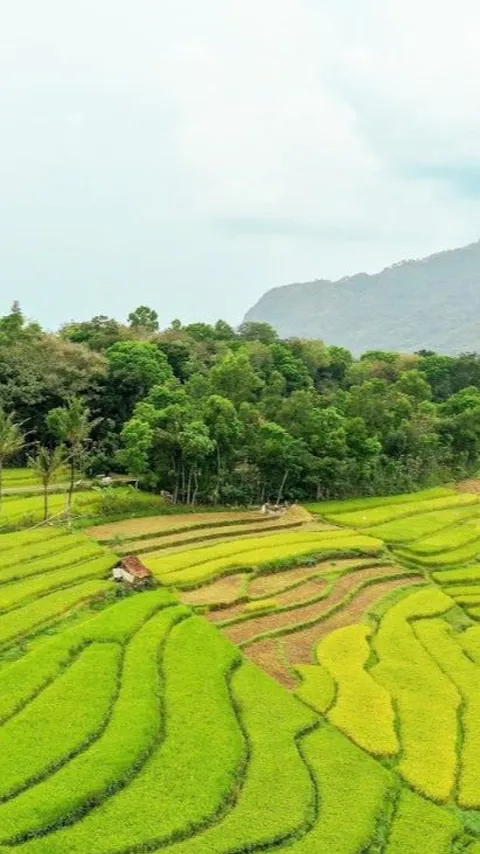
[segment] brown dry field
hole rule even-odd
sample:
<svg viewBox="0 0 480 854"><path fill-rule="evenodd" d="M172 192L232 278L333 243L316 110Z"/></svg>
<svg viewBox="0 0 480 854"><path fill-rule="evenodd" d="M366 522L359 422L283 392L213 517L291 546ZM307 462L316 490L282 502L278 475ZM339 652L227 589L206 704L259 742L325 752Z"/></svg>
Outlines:
<svg viewBox="0 0 480 854"><path fill-rule="evenodd" d="M395 589L426 582L422 576L413 576L405 579L400 578L382 581L368 586L360 590L356 596L346 606L325 619L312 626L284 636L283 640L285 655L288 661L294 666L298 664L315 663L314 649L318 641L335 630L339 628L359 622L365 613Z"/></svg>
<svg viewBox="0 0 480 854"><path fill-rule="evenodd" d="M231 521L233 523L251 521L257 523L278 521L274 518L265 519L258 511L247 511L237 512L224 511L218 512L184 513L178 514L149 516L109 523L87 529L88 534L98 539L111 539L117 536L129 537L134 538L142 535L157 534L183 528L187 529L197 525L213 526Z"/></svg>
<svg viewBox="0 0 480 854"><path fill-rule="evenodd" d="M325 579L317 578L307 580L299 585L276 596L275 601L278 607L282 607L308 601L317 597L324 591L328 583ZM213 622L221 622L232 619L244 614L250 613L246 603L242 602L237 605L213 611L207 615L209 620ZM262 600L253 600L260 606ZM254 617L255 612L251 611L252 617Z"/></svg>
<svg viewBox="0 0 480 854"><path fill-rule="evenodd" d="M375 578L381 580L382 574L388 576L409 571L400 567L394 567L390 565L385 567L368 567L345 575L339 578L334 588L328 597L317 602L275 613L270 613L260 617L256 617L224 628L225 633L235 643L247 643L258 635L263 633L277 630L314 620L319 620L330 611L332 607L341 603L345 596L352 592L362 584ZM402 578L400 583L405 583Z"/></svg>
<svg viewBox="0 0 480 854"><path fill-rule="evenodd" d="M480 493L480 479L467 479L456 484L455 487L456 490L461 493L472 493L476 494Z"/></svg>
<svg viewBox="0 0 480 854"><path fill-rule="evenodd" d="M230 604L237 600L241 594L245 581L248 577L248 573L240 573L222 578L207 584L200 588L191 590L181 591L179 595L182 601L186 604L193 605L218 604Z"/></svg>
<svg viewBox="0 0 480 854"><path fill-rule="evenodd" d="M277 638L263 640L245 649L245 655L256 664L288 689L292 689L296 687L299 681L288 669L285 663L281 640Z"/></svg>
<svg viewBox="0 0 480 854"><path fill-rule="evenodd" d="M273 573L268 573L252 578L248 588L248 595L253 598L264 596L272 596L283 591L285 588L322 574L345 570L355 566L361 567L372 564L372 559L348 558L322 562L314 566L293 568Z"/></svg>

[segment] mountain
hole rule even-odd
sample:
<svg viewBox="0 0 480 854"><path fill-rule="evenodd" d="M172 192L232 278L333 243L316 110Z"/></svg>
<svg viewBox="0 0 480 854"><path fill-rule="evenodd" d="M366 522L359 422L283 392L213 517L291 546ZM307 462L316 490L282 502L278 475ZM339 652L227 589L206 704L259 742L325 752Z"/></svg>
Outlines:
<svg viewBox="0 0 480 854"><path fill-rule="evenodd" d="M245 321L264 321L269 323L284 337L321 338L328 343L348 347L355 355L374 348L410 352L425 349L451 354L480 350L480 240L463 248L441 252L419 260L403 261L372 275L361 273L335 281L320 279L315 281L288 285L271 289L246 313Z"/></svg>

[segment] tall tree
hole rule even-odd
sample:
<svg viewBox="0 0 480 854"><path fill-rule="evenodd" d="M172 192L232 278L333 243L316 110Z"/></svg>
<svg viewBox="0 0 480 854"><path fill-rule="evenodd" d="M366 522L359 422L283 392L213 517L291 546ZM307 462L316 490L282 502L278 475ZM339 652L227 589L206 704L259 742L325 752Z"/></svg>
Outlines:
<svg viewBox="0 0 480 854"><path fill-rule="evenodd" d="M44 521L48 520L48 500L49 488L57 473L65 463L66 459L65 451L63 446L59 445L52 450L43 446L39 448L36 455L28 458L28 464L40 481L43 487L44 511Z"/></svg>
<svg viewBox="0 0 480 854"><path fill-rule="evenodd" d="M2 499L3 481L3 471L5 462L16 454L24 447L25 441L25 437L20 424L16 422L12 414L8 414L0 406L0 504Z"/></svg>
<svg viewBox="0 0 480 854"><path fill-rule="evenodd" d="M146 306L142 305L138 307L128 315L128 321L131 328L144 330L148 332L154 332L158 331L159 325L157 312Z"/></svg>
<svg viewBox="0 0 480 854"><path fill-rule="evenodd" d="M85 467L84 465L87 446L90 438L91 432L101 419L92 419L88 408L80 397L76 396L69 399L66 406L53 409L47 414L47 424L49 429L54 436L67 446L69 453L70 479L68 492L67 505L68 512L71 513L72 502L76 473L82 473Z"/></svg>

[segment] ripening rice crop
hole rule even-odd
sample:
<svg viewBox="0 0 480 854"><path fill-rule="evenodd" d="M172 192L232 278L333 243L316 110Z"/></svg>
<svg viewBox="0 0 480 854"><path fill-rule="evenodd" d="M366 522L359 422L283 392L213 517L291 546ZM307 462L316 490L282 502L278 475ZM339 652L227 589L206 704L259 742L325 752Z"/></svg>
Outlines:
<svg viewBox="0 0 480 854"><path fill-rule="evenodd" d="M330 674L336 685L335 701L328 713L328 719L360 746L373 755L384 756L395 755L399 748L398 741L394 726L394 714L390 695L370 674L365 668L370 654L368 639L371 631L367 625L352 625L339 629L326 637L317 647L316 653L319 662Z"/></svg>
<svg viewBox="0 0 480 854"><path fill-rule="evenodd" d="M317 513L323 515L340 514L360 510L368 510L372 508L406 504L416 503L441 497L450 496L456 494L452 488L444 487L435 487L415 493L405 493L396 495L363 497L343 500L339 500L309 503L305 505L310 512Z"/></svg>
<svg viewBox="0 0 480 854"><path fill-rule="evenodd" d="M454 494L422 501L376 507L370 509L360 510L338 514L328 514L326 518L334 522L351 527L364 529L389 522L395 519L405 518L420 513L425 513L469 505L479 505L479 500L477 495L467 493L459 494Z"/></svg>
<svg viewBox="0 0 480 854"><path fill-rule="evenodd" d="M372 676L388 691L397 708L399 719L399 735L402 753L398 767L405 779L418 791L435 800L442 802L447 800L454 786L457 762L456 749L457 715L461 702L461 697L457 689L420 643L412 627L412 619L432 617L443 614L451 608L453 601L438 589L426 588L409 595L392 606L383 617L375 639L374 647L379 660L371 669ZM433 711L435 724L431 725Z"/></svg>
<svg viewBox="0 0 480 854"><path fill-rule="evenodd" d="M387 543L397 545L408 544L439 532L447 535L454 525L471 519L476 520L480 519L480 507L476 504L424 513L420 512L413 516L403 517L368 528L364 531L369 535L383 539Z"/></svg>
<svg viewBox="0 0 480 854"><path fill-rule="evenodd" d="M257 568L270 565L275 561L288 560L314 554L319 556L331 553L355 553L378 554L384 546L380 541L353 533L341 531L339 532L306 532L302 534L290 534L274 535L266 540L260 538L243 540L239 543L226 543L160 558L155 555L146 555L144 559L148 567L166 584L177 586L200 584L239 568Z"/></svg>

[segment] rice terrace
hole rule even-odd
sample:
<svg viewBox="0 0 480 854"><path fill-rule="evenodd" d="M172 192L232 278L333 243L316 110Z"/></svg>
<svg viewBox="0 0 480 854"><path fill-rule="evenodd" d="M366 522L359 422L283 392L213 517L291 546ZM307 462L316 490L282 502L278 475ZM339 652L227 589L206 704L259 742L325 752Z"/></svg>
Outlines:
<svg viewBox="0 0 480 854"><path fill-rule="evenodd" d="M68 530L66 525L37 525L0 534L0 753L0 851L27 854L126 854L164 850L172 854L230 854L257 851L348 854L478 854L480 850L480 562L480 496L474 484L463 488L438 487L413 494L294 505L281 515L264 516L258 509L159 513ZM150 571L156 583L138 591L112 581L112 568L131 553ZM4 496L1 519L18 519L21 501L34 513L41 496ZM92 515L93 494L76 493L77 506Z"/></svg>

